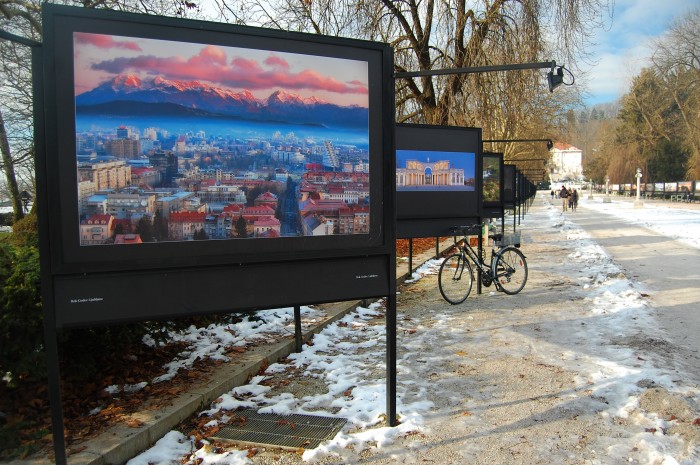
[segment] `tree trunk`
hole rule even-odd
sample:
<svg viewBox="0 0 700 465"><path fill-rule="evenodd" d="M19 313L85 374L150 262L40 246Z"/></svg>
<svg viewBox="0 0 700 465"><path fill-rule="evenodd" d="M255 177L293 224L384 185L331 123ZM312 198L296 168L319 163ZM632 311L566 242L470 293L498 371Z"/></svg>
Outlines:
<svg viewBox="0 0 700 465"><path fill-rule="evenodd" d="M17 181L14 169L14 163L11 154L9 142L2 113L0 109L0 150L2 158L2 167L4 172L8 190L12 202L14 218L14 223L24 217L23 205L21 200Z"/></svg>

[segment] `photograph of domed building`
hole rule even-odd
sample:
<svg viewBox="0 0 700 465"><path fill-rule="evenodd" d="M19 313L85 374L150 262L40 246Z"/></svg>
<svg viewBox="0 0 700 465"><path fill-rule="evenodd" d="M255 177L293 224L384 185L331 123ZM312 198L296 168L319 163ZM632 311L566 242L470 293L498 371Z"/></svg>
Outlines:
<svg viewBox="0 0 700 465"><path fill-rule="evenodd" d="M423 190L428 191L475 190L475 154L467 152L447 152L404 150L397 150L397 160L396 179L397 191Z"/></svg>

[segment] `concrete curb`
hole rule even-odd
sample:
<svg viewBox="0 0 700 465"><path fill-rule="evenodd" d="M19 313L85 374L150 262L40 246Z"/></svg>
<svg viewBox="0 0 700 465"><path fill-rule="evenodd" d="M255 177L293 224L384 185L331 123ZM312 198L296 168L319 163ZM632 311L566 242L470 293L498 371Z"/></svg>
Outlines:
<svg viewBox="0 0 700 465"><path fill-rule="evenodd" d="M249 349L234 361L223 366L214 373L211 380L204 386L198 387L173 399L172 405L166 408L151 411L145 410L132 415L134 419L143 423L140 427L134 428L123 425L116 425L98 437L88 442L85 449L69 456L67 461L71 465L108 465L124 463L149 447L184 420L200 411L205 409L222 394L247 383L249 379L269 364L276 362L295 351L294 339ZM327 319L303 333L303 340L308 341L311 337L359 306L362 301L332 303L323 307L329 316ZM21 465L30 465L25 461Z"/></svg>

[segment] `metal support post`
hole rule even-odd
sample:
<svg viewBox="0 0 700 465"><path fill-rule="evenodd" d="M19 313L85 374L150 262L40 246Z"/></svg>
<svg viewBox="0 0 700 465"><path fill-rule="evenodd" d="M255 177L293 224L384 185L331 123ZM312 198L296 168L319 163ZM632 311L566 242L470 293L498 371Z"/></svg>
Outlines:
<svg viewBox="0 0 700 465"><path fill-rule="evenodd" d="M298 354L302 351L303 345L303 340L301 318L301 313L300 306L296 305L294 308L294 316L295 338L295 350Z"/></svg>

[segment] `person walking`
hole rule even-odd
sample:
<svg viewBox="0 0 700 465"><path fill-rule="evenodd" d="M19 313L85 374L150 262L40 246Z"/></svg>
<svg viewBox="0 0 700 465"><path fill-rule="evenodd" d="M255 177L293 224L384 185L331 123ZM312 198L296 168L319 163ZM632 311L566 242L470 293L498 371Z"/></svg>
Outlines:
<svg viewBox="0 0 700 465"><path fill-rule="evenodd" d="M576 212L579 195L579 194L576 189L573 189L572 198L572 211Z"/></svg>
<svg viewBox="0 0 700 465"><path fill-rule="evenodd" d="M552 201L553 201L555 194L554 190L551 190L550 194Z"/></svg>
<svg viewBox="0 0 700 465"><path fill-rule="evenodd" d="M565 186L562 186L560 191L559 192L559 196L562 200L562 207L564 212L568 211L567 210L568 204L568 191Z"/></svg>
<svg viewBox="0 0 700 465"><path fill-rule="evenodd" d="M568 193L568 208L573 211L573 194L575 190L573 188L569 188Z"/></svg>

